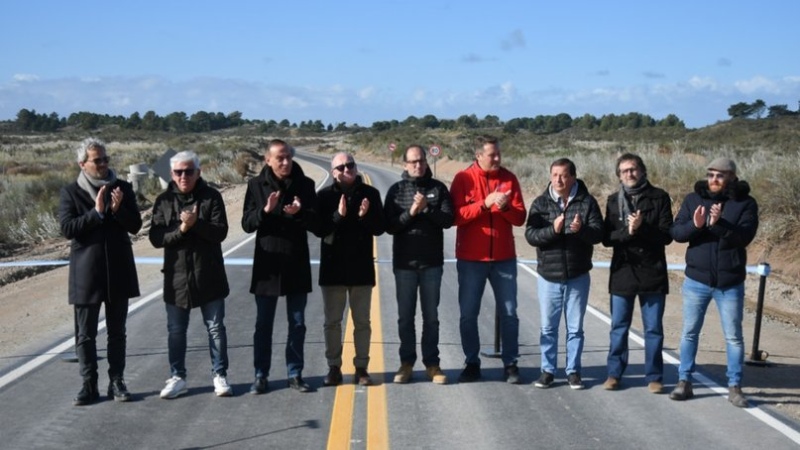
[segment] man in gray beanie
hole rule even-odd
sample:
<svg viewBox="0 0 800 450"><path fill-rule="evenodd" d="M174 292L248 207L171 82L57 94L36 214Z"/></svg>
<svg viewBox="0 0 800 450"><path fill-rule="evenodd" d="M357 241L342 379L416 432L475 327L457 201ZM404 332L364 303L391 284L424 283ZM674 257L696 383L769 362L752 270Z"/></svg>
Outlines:
<svg viewBox="0 0 800 450"><path fill-rule="evenodd" d="M692 380L700 335L706 311L712 299L716 302L726 343L729 402L738 407L747 407L748 403L741 390L744 349L742 330L744 291L747 258L746 247L754 239L758 226L758 205L750 195L750 188L747 182L738 180L736 164L728 158L717 158L707 165L706 180L697 181L693 192L687 195L675 219L671 233L676 242L687 243L685 277L682 289L683 297L683 328L680 350L679 382L669 397L674 400L686 400L693 397Z"/></svg>

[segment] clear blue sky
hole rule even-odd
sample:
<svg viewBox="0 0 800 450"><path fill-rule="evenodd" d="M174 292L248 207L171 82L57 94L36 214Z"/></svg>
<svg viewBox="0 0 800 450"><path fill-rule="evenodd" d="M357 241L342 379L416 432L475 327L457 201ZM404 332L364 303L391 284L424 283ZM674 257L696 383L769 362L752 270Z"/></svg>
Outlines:
<svg viewBox="0 0 800 450"><path fill-rule="evenodd" d="M427 115L454 119L463 114L496 115L503 119L569 113L572 117L640 112L658 119L674 113L690 127L701 127L726 119L729 105L763 99L767 105L785 104L797 111L800 94L800 0L752 1L537 1L327 1L281 2L259 1L144 1L132 2L8 0L0 12L0 120L14 119L21 108L65 116L78 111L126 115L153 110L161 116L177 111L242 112L247 119L321 120L325 123L371 124L375 121Z"/></svg>

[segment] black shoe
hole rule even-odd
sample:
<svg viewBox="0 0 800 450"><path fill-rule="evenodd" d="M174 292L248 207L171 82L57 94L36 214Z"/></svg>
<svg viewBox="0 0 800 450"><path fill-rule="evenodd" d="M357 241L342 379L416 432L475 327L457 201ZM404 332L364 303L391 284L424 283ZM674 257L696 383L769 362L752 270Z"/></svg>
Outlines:
<svg viewBox="0 0 800 450"><path fill-rule="evenodd" d="M304 393L312 392L313 390L310 385L309 385L303 380L301 376L298 376L289 378L288 382L288 386L293 389L299 392Z"/></svg>
<svg viewBox="0 0 800 450"><path fill-rule="evenodd" d="M552 384L554 380L554 375L546 371L542 371L540 376L538 380L534 383L535 387L544 389L549 388Z"/></svg>
<svg viewBox="0 0 800 450"><path fill-rule="evenodd" d="M579 373L575 372L568 375L568 383L571 389L576 390L581 390L585 388Z"/></svg>
<svg viewBox="0 0 800 450"><path fill-rule="evenodd" d="M118 402L127 402L131 400L131 395L128 390L125 383L123 378L120 377L111 379L108 388L108 397Z"/></svg>
<svg viewBox="0 0 800 450"><path fill-rule="evenodd" d="M258 395L266 393L268 390L268 383L266 377L256 377L254 383L252 384L249 392L254 395Z"/></svg>
<svg viewBox="0 0 800 450"><path fill-rule="evenodd" d="M473 363L467 363L461 374L460 374L458 379L459 383L465 383L474 382L480 379L481 377L480 365Z"/></svg>
<svg viewBox="0 0 800 450"><path fill-rule="evenodd" d="M323 381L323 386L336 386L342 383L343 379L342 372L338 366L330 366L329 371Z"/></svg>
<svg viewBox="0 0 800 450"><path fill-rule="evenodd" d="M692 382L684 380L680 380L678 384L670 394L669 398L673 400L680 401L687 400L693 397L693 393Z"/></svg>
<svg viewBox="0 0 800 450"><path fill-rule="evenodd" d="M372 381L370 376L365 368L356 368L354 378L354 383L360 386L368 386L372 385Z"/></svg>
<svg viewBox="0 0 800 450"><path fill-rule="evenodd" d="M505 367L504 372L505 379L508 384L519 384L520 382L519 370L517 364L512 364Z"/></svg>
<svg viewBox="0 0 800 450"><path fill-rule="evenodd" d="M93 403L99 399L99 393L97 387L97 380L93 381L84 381L82 388L77 395L73 402L74 406L80 406L87 405Z"/></svg>

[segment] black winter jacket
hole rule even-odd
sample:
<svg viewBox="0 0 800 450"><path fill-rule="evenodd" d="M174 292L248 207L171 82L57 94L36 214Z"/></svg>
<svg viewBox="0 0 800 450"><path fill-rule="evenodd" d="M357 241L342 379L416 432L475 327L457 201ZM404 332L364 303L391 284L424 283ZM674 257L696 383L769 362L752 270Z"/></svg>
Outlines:
<svg viewBox="0 0 800 450"><path fill-rule="evenodd" d="M616 295L629 296L640 294L669 293L669 285L665 247L673 241L670 231L673 221L670 196L667 192L651 185L640 194L636 207L641 213L643 217L642 223L633 235L629 234L627 223L620 215L618 191L607 198L603 243L605 247L614 247L610 270L609 285L609 292Z"/></svg>
<svg viewBox="0 0 800 450"><path fill-rule="evenodd" d="M745 281L747 257L746 248L756 235L758 224L758 207L755 199L750 196L750 188L748 182L736 180L725 192L715 195L708 190L708 181L703 180L696 182L694 192L686 196L676 217L671 232L676 242L688 242L689 246L686 252L686 263L685 276L712 287L723 288L737 285ZM694 228L693 215L697 207L702 205L706 208L707 222L709 209L716 203L723 203L722 216L712 227L705 225L701 228Z"/></svg>
<svg viewBox="0 0 800 450"><path fill-rule="evenodd" d="M451 227L454 222L453 202L446 186L441 182L433 178L429 167L424 176L417 178L409 177L408 172L404 171L401 180L391 186L387 193L384 208L387 224L387 232L393 235L393 268L404 270L412 270L443 266L443 230ZM424 193L427 203L426 208L413 217L409 214L416 192Z"/></svg>
<svg viewBox="0 0 800 450"><path fill-rule="evenodd" d="M295 160L290 176L283 180L277 179L269 166L265 166L261 173L249 181L243 208L242 227L246 233L256 232L256 239L250 292L260 296L280 296L290 294L311 292L311 274L307 231L313 231L317 223L317 198L314 181L305 176L299 164ZM280 197L277 207L268 214L263 211L269 194L280 191ZM301 208L294 216L283 212L284 206L291 204L296 195L300 199Z"/></svg>
<svg viewBox="0 0 800 450"><path fill-rule="evenodd" d="M549 184L542 194L534 200L530 208L525 234L526 239L530 245L537 247L537 273L550 282L563 282L589 272L592 267L593 246L601 241L603 236L603 218L596 200L588 191L582 180L576 180L578 187L576 195L563 212L558 205L551 197L549 191ZM566 219L561 233L556 234L552 224L561 213L565 214ZM577 213L581 217L582 225L578 233L570 233L568 228Z"/></svg>
<svg viewBox="0 0 800 450"><path fill-rule="evenodd" d="M364 183L359 174L350 189L343 190L339 184L335 183L323 189L318 193L319 203L319 225L315 233L321 240L319 279L319 286L375 286L374 247L374 237L384 233L384 215L379 191L373 187ZM358 216L361 201L366 198L369 202L369 209L364 217ZM345 195L347 212L343 218L339 213L338 208L342 194Z"/></svg>
<svg viewBox="0 0 800 450"><path fill-rule="evenodd" d="M118 179L114 184L109 186L108 193L119 187L123 195L122 203L116 213L107 212L102 219L95 209L95 200L74 182L60 190L59 215L61 232L70 242L68 297L69 304L78 305L90 305L110 301L124 301L140 295L131 239L129 234L136 234L141 229L142 221L131 184Z"/></svg>
<svg viewBox="0 0 800 450"><path fill-rule="evenodd" d="M172 304L184 309L194 308L227 297L229 293L229 286L225 270L221 244L225 239L229 229L224 202L220 193L200 178L192 192L186 195L180 194L174 182L170 182L166 191L159 195L154 204L149 237L152 244L157 248L164 248L164 263L162 269L164 276L163 296L165 303ZM184 210L194 208L196 204L198 216L196 223L184 234L180 230L180 213Z"/></svg>

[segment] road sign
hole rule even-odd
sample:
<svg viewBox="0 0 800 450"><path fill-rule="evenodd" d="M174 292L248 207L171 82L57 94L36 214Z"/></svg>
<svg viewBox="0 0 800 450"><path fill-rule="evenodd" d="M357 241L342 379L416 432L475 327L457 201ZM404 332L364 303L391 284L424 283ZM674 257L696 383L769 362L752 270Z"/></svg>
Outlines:
<svg viewBox="0 0 800 450"><path fill-rule="evenodd" d="M429 148L429 154L433 157L437 157L440 153L441 150L440 149L438 146L434 145Z"/></svg>
<svg viewBox="0 0 800 450"><path fill-rule="evenodd" d="M396 148L396 144L395 143L391 143L388 145L388 149L390 152L394 152Z"/></svg>

